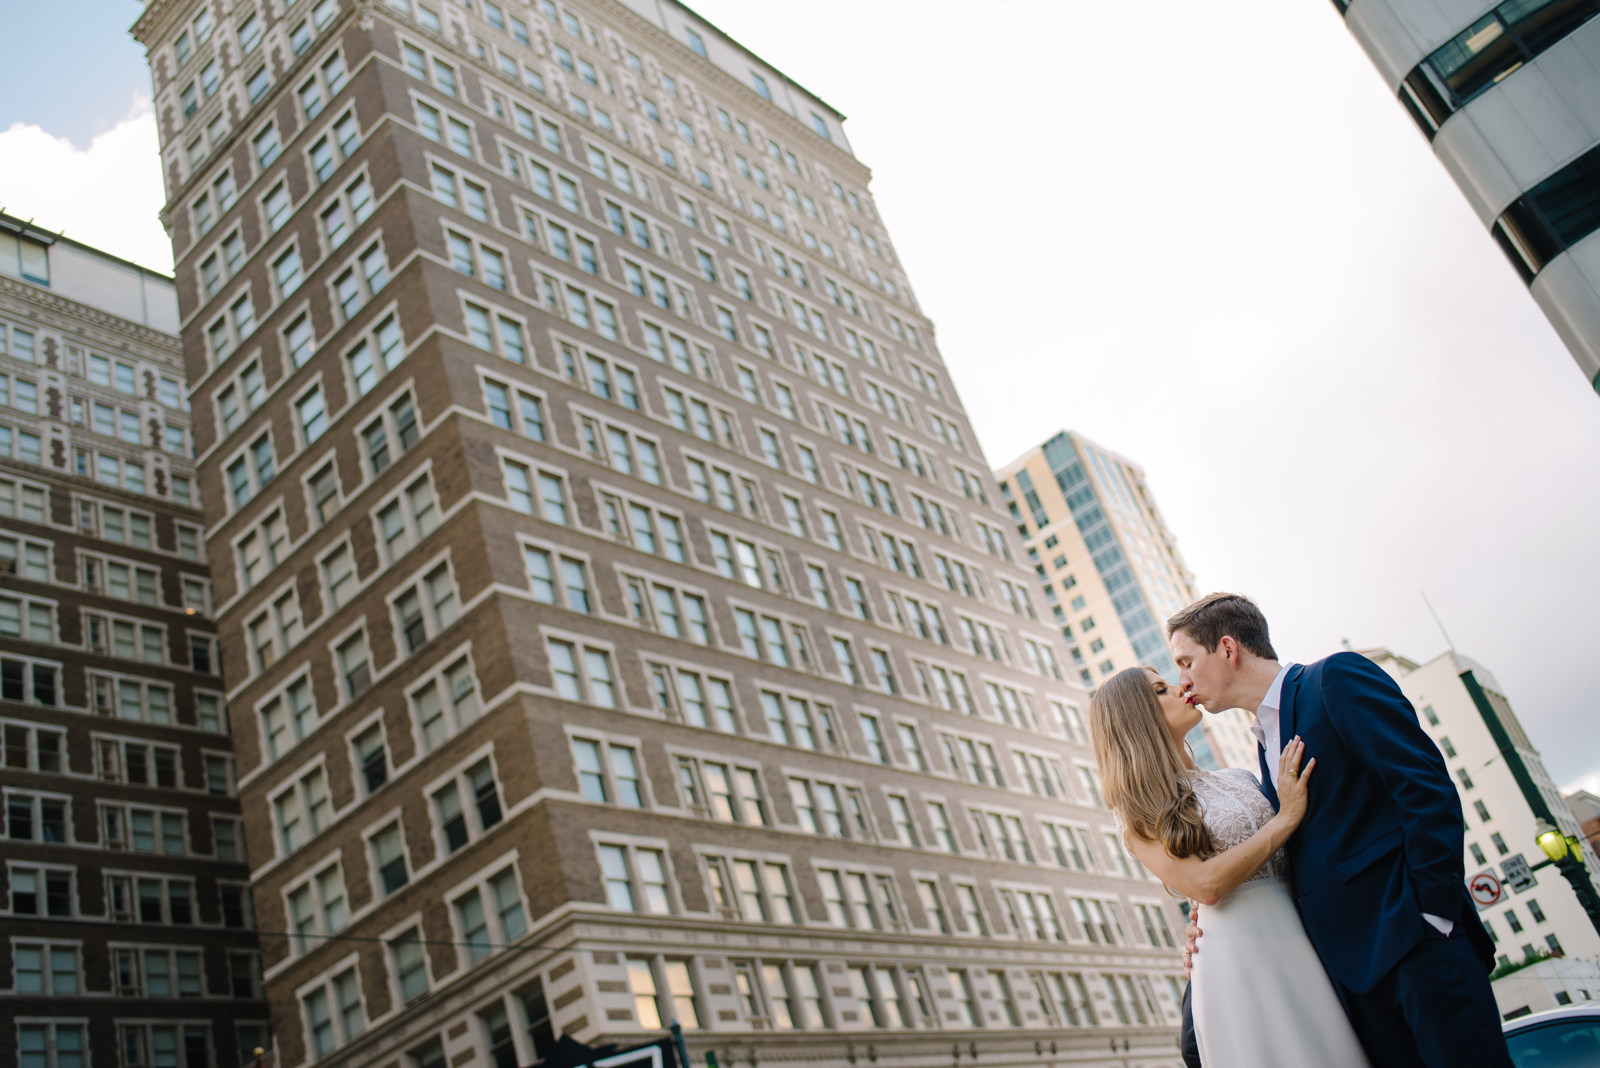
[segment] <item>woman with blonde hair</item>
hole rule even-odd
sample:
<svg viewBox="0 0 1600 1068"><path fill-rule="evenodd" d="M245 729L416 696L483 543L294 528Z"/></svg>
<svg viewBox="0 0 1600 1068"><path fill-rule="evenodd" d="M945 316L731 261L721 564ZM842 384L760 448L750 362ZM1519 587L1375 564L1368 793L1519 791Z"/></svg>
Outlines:
<svg viewBox="0 0 1600 1068"><path fill-rule="evenodd" d="M1151 667L1120 671L1098 689L1090 705L1091 733L1107 805L1117 815L1129 850L1171 890L1206 906L1204 952L1194 955L1191 1002L1202 1064L1219 1068L1362 1068L1369 1063L1295 909L1284 846L1305 814L1314 758L1301 770L1305 744L1297 737L1282 748L1276 813L1250 772L1236 768L1212 772L1198 768L1183 739L1200 720L1201 712Z"/></svg>

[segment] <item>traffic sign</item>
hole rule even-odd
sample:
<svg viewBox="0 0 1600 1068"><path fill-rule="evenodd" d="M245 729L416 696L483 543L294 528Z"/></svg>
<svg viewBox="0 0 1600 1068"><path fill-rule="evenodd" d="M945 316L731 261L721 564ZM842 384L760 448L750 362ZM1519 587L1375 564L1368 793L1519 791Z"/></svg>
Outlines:
<svg viewBox="0 0 1600 1068"><path fill-rule="evenodd" d="M1468 887L1475 904L1481 909L1487 908L1496 904L1505 896L1501 880L1489 869L1471 877L1468 881Z"/></svg>
<svg viewBox="0 0 1600 1068"><path fill-rule="evenodd" d="M1519 853L1507 857L1501 864L1501 870L1504 876L1504 881L1515 893L1519 894L1537 885L1537 881L1523 855Z"/></svg>

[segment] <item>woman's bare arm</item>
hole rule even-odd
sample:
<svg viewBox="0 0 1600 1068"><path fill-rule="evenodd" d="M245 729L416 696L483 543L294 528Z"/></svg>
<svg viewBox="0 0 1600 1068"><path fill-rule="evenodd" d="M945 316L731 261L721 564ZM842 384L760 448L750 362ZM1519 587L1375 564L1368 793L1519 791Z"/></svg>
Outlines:
<svg viewBox="0 0 1600 1068"><path fill-rule="evenodd" d="M1307 782L1315 766L1314 758L1301 773L1299 767L1305 744L1296 737L1281 753L1279 782L1280 810L1272 819L1245 842L1213 857L1202 860L1196 857L1177 858L1170 855L1161 843L1126 834L1126 843L1135 856L1168 887L1204 905L1213 905L1256 873L1278 849L1286 843L1303 818L1306 808Z"/></svg>

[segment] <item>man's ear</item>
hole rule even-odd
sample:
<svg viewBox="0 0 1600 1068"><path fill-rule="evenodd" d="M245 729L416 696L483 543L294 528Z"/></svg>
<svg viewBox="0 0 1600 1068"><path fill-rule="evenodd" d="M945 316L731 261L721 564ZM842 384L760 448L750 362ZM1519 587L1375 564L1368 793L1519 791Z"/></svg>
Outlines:
<svg viewBox="0 0 1600 1068"><path fill-rule="evenodd" d="M1228 664L1234 668L1239 668L1241 661L1241 652L1240 647L1236 640L1229 636L1222 636L1219 641L1220 650Z"/></svg>

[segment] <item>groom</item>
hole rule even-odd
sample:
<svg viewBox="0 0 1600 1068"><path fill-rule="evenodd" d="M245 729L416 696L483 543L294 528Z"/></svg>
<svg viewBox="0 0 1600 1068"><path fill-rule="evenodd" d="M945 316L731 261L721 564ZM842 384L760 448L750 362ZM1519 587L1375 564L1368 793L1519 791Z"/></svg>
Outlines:
<svg viewBox="0 0 1600 1068"><path fill-rule="evenodd" d="M1462 1065L1512 1068L1487 976L1495 954L1465 887L1462 808L1442 758L1397 684L1383 670L1359 654L1344 652L1310 665L1279 664L1262 612L1247 597L1214 593L1183 609L1167 622L1171 650L1190 701L1213 711L1237 707L1255 711L1263 792L1277 805L1277 771L1282 741L1300 736L1318 768L1307 814L1288 846L1299 915L1375 1068L1440 1068Z"/></svg>

